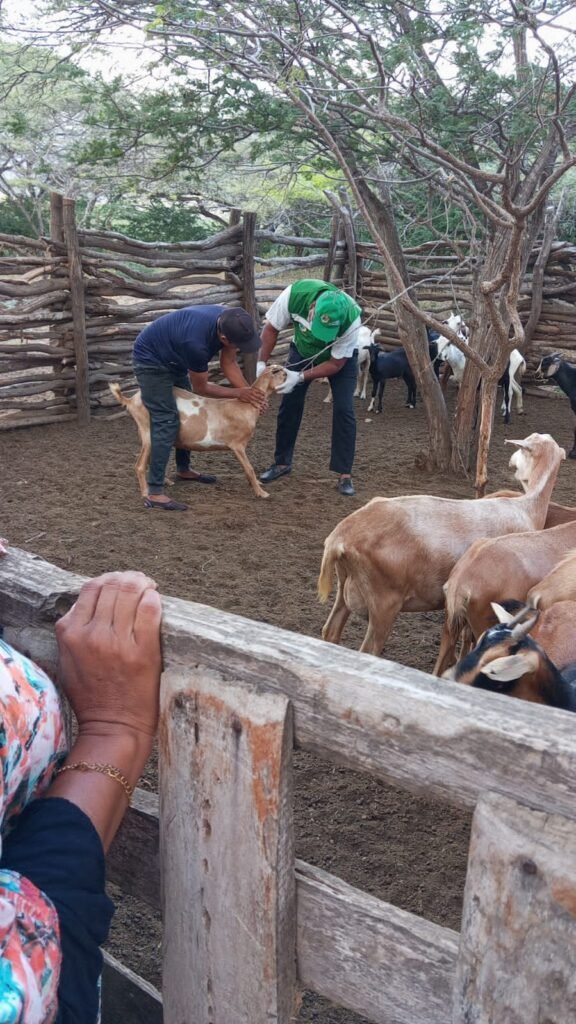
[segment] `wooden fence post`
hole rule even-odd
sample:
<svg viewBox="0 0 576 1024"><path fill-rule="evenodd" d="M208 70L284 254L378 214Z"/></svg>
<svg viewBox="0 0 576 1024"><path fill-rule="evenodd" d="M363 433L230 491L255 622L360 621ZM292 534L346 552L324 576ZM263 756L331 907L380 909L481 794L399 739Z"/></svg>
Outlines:
<svg viewBox="0 0 576 1024"><path fill-rule="evenodd" d="M243 237L242 241L243 267L242 273L243 289L242 305L250 313L259 327L260 320L255 287L255 244L256 212L246 211L243 214ZM243 368L246 379L251 383L256 379L256 368L258 352L243 355Z"/></svg>
<svg viewBox="0 0 576 1024"><path fill-rule="evenodd" d="M162 686L160 740L160 850L163 886L164 946L163 983L165 1024L288 1024L294 1011L296 956L296 929L291 762L293 741L291 705L284 696L252 692L219 681L213 672L192 669L166 672Z"/></svg>
<svg viewBox="0 0 576 1024"><path fill-rule="evenodd" d="M576 822L560 815L531 809L511 799L492 793L480 799L474 815L464 905L462 930L455 989L454 1024L563 1024L576 1019L576 976L573 971L576 958Z"/></svg>
<svg viewBox="0 0 576 1024"><path fill-rule="evenodd" d="M75 201L64 197L63 204L63 227L67 250L70 286L70 290L76 370L76 392L77 416L79 424L84 426L88 424L90 419L90 411L88 361L85 318L85 302L82 264L75 219Z"/></svg>

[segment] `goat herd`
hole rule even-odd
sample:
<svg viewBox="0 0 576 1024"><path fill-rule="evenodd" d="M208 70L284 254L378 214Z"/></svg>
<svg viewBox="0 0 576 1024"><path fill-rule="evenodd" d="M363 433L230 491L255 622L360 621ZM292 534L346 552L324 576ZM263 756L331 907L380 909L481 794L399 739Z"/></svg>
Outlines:
<svg viewBox="0 0 576 1024"><path fill-rule="evenodd" d="M523 440L509 442L517 447L509 462L524 492L502 490L479 500L450 499L427 495L375 498L340 522L326 539L318 586L320 600L327 601L336 574L337 588L334 604L323 629L323 639L338 644L351 612L365 616L368 623L361 650L379 656L399 612L445 610L445 619L435 674L538 702L576 711L576 510L549 502L564 453L549 434L535 433ZM245 453L259 415L255 407L232 400L216 400L176 391L181 424L177 445L193 449L230 449L235 453L257 497L267 497ZM373 383L371 411L377 399L381 413L385 380L402 376L407 386L407 406L415 407L416 382L403 349L387 354L374 342L377 332L361 327L357 396L365 400L369 373ZM127 400L116 384L110 388L138 425L142 447L136 470L142 494L146 495L146 467L150 452L149 417L138 392ZM554 380L568 396L576 415L576 368L555 354L542 358L539 373ZM457 380L461 379L465 356L443 336L429 334L430 359L450 367ZM502 380L505 391L503 410L508 423L511 391L517 395L518 411L522 412L521 376L526 365L520 353L514 350ZM275 390L284 369L270 365L254 384L267 394ZM466 344L466 327L455 314L447 322ZM576 432L569 458L576 458Z"/></svg>
<svg viewBox="0 0 576 1024"><path fill-rule="evenodd" d="M457 681L576 712L576 510L549 502L564 452L550 435L535 433L523 440L509 442L517 447L509 462L524 491L501 491L479 500L450 499L427 495L376 498L341 521L326 539L318 584L319 598L326 602L336 575L337 587L335 601L322 632L323 639L338 644L350 613L365 615L368 623L361 650L379 656L399 612L446 610L440 649L434 672ZM459 642L462 656L454 666Z"/></svg>

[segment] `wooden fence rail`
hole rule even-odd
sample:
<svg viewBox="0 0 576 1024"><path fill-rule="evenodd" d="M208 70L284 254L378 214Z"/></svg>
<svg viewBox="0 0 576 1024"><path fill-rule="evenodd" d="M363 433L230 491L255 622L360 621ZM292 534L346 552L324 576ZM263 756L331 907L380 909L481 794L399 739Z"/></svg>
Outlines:
<svg viewBox="0 0 576 1024"><path fill-rule="evenodd" d="M164 671L161 697L159 798L138 792L108 860L111 879L163 912L163 1009L157 993L109 959L105 995L109 1021L164 1020L166 1024L290 1024L297 989L304 985L378 1024L492 1024L505 1022L565 1024L574 1017L576 936L576 734L572 715L437 680L415 670L192 603L165 598L163 622ZM293 859L291 755L294 745L422 795L475 809L461 935L360 892L338 878ZM83 580L22 551L12 550L0 563L0 616L6 638L54 673L56 662L54 621L70 604Z"/></svg>

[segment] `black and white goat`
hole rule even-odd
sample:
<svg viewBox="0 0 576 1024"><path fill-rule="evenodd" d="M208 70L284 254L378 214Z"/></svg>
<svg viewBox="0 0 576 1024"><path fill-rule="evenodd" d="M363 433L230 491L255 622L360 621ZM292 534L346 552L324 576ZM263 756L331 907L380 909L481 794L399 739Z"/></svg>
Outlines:
<svg viewBox="0 0 576 1024"><path fill-rule="evenodd" d="M574 618L576 611L576 603L562 600L540 615L538 611L528 606L523 606L517 611L518 602L505 602L492 606L500 622L483 632L476 647L443 676L457 682L570 711L576 711L576 641L574 637ZM543 644L557 657L556 664L547 654ZM537 637L529 635L538 622L538 628L535 632Z"/></svg>
<svg viewBox="0 0 576 1024"><path fill-rule="evenodd" d="M562 358L558 352L553 354L543 357L539 365L537 372L547 378L553 378L564 393L568 396L573 414L576 418L576 367ZM574 445L567 458L576 459L576 424L574 434Z"/></svg>
<svg viewBox="0 0 576 1024"><path fill-rule="evenodd" d="M379 345L373 344L370 348L370 373L372 380L372 396L367 412L373 411L377 400L376 413L382 413L383 396L386 380L402 378L407 386L406 408L414 409L416 404L416 381L404 348L399 348L391 352L384 352ZM438 355L437 334L427 329L429 355L432 362L436 362Z"/></svg>
<svg viewBox="0 0 576 1024"><path fill-rule="evenodd" d="M523 396L521 382L522 377L526 370L526 363L519 350L514 349L510 355L507 366L498 383L502 386L504 392L501 410L506 423L510 422L512 395L516 396L517 411L519 415L523 415ZM466 355L441 335L438 340L438 357L450 366L454 378L458 385L461 383L466 362ZM468 330L460 315L453 314L445 323L467 344L469 335Z"/></svg>
<svg viewBox="0 0 576 1024"><path fill-rule="evenodd" d="M381 331L377 328L372 330L363 324L358 331L358 343L357 358L358 362L357 377L357 383L354 396L365 400L367 396L367 386L370 369L370 346L375 344L375 339ZM324 400L324 404L330 404L332 400L332 394L330 390Z"/></svg>

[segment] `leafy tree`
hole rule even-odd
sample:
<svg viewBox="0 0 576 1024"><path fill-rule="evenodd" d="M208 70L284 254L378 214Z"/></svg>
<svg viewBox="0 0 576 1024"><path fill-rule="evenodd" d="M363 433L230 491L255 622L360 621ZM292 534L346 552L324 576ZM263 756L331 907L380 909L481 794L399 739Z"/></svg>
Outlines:
<svg viewBox="0 0 576 1024"><path fill-rule="evenodd" d="M529 253L540 232L550 191L574 165L574 72L576 60L568 0L551 0L545 6L535 0L473 0L467 4L426 0L353 0L345 6L336 0L170 0L127 3L116 0L59 0L51 4L61 40L69 33L75 44L126 25L142 29L155 56L181 82L182 115L172 139L167 171L194 151L201 162L215 152L231 155L238 144L251 146L253 158L264 152L289 168L306 161L319 174L340 169L382 255L400 335L422 386L430 430L432 463L459 468L469 460L477 382L481 379L482 407L477 485L482 489L498 379L512 347L524 347L525 335L518 313L518 296ZM474 270L472 340L453 434L441 395L427 359L423 324L439 325L413 301L401 240L416 224L421 236L454 244Z"/></svg>

